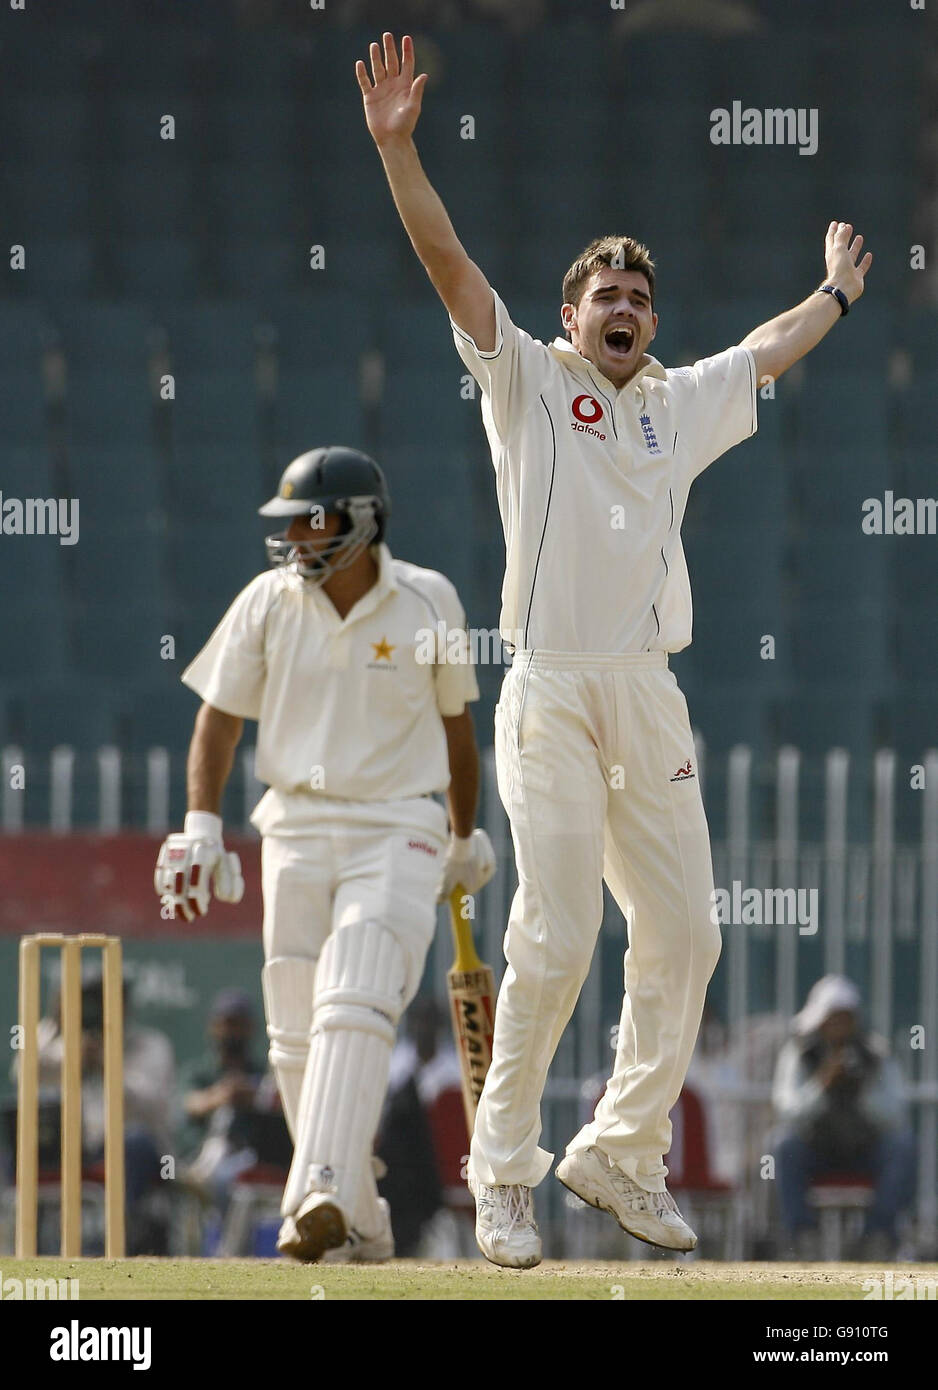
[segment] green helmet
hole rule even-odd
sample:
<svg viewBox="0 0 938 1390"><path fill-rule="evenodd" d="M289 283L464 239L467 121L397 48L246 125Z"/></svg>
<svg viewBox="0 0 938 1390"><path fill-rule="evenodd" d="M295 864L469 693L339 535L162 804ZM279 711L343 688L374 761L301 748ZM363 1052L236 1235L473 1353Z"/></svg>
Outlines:
<svg viewBox="0 0 938 1390"><path fill-rule="evenodd" d="M267 556L273 565L291 564L302 577L321 584L336 570L349 566L366 546L383 540L390 511L390 498L384 474L376 462L367 455L345 446L326 446L304 453L292 461L282 475L276 496L259 509L260 515L282 517L308 516L314 524L333 512L344 520L339 534L325 541L296 542L288 540L284 531L266 538Z"/></svg>

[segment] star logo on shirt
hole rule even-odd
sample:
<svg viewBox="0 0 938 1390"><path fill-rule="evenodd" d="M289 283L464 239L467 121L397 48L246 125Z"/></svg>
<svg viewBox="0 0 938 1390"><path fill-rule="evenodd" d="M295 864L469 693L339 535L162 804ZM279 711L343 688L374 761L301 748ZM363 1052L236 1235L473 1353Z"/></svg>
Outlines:
<svg viewBox="0 0 938 1390"><path fill-rule="evenodd" d="M389 663L395 647L388 644L387 639L384 636L379 643L371 643L374 653L374 661L387 660Z"/></svg>

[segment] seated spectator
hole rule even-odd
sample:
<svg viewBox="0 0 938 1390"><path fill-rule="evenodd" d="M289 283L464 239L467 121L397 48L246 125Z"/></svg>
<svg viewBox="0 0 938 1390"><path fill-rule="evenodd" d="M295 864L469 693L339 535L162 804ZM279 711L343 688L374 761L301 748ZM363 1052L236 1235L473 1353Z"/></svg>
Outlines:
<svg viewBox="0 0 938 1390"><path fill-rule="evenodd" d="M207 1030L212 1052L187 1070L183 1103L188 1141L197 1152L185 1168L185 1180L200 1189L221 1216L227 1207L232 1185L242 1173L263 1163L287 1171L293 1150L274 1079L251 1051L256 1019L250 997L242 990L228 989L218 993L211 1008Z"/></svg>
<svg viewBox="0 0 938 1390"><path fill-rule="evenodd" d="M442 1023L441 1011L431 998L417 997L406 1014L406 1035L397 1042L391 1057L388 1088L375 1148L383 1172L377 1190L389 1202L396 1256L405 1257L416 1255L424 1230L443 1202L442 1180L427 1110L441 1090L449 1085L460 1086L459 1062L453 1046L438 1047L438 1036Z"/></svg>
<svg viewBox="0 0 938 1390"><path fill-rule="evenodd" d="M816 1258L810 1237L817 1220L806 1199L812 1180L828 1172L870 1176L874 1185L873 1201L868 1210L862 1240L850 1256L878 1260L894 1257L897 1245L896 1220L913 1192L914 1147L906 1113L904 1080L884 1041L862 1027L859 990L843 976L827 975L813 985L803 1009L793 1020L793 1036L784 1044L777 1061L772 1100L781 1125L773 1139L782 1225L796 1257Z"/></svg>

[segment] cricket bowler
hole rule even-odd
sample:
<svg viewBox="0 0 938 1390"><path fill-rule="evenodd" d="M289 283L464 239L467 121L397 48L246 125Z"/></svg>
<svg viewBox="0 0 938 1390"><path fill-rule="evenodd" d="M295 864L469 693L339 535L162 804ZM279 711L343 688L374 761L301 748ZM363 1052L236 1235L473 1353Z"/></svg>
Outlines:
<svg viewBox="0 0 938 1390"><path fill-rule="evenodd" d="M816 345L859 297L872 259L849 224L833 221L826 232L826 279L802 303L752 331L742 343L685 367L667 370L647 351L656 333L654 265L646 248L628 236L602 237L586 248L564 275L561 320L566 335L544 345L519 328L459 240L419 161L413 140L427 75L414 76L414 43L387 35L356 68L365 114L404 227L450 317L457 352L480 386L506 548L500 632L514 654L495 714L499 792L510 820L519 882L505 937L506 970L497 1002L492 1062L479 1103L467 1174L477 1207L476 1237L485 1256L501 1266L531 1267L542 1257L531 1192L547 1173L554 1156L540 1148L540 1103L548 1069L588 971L602 917L604 878L628 922L625 985L614 1070L592 1120L572 1139L556 1172L564 1185L642 1241L685 1252L697 1243L666 1187L671 1111L681 1092L722 939L711 915L713 883L710 850L686 705L667 660L691 641L692 600L679 532L691 483L711 462L756 431L757 386L778 377Z"/></svg>
<svg viewBox="0 0 938 1390"><path fill-rule="evenodd" d="M376 461L350 448L335 446L302 453L284 471L276 495L259 511L288 525L265 541L271 566L240 593L181 679L202 698L188 755L186 824L160 848L155 889L188 922L204 917L211 897L237 902L244 889L237 855L224 852L220 802L246 718L257 721L256 776L269 787L251 817L262 838L264 996L270 1056L295 1150L282 1202L281 1252L307 1262L332 1257L379 1261L394 1255L388 1206L377 1194L371 1157L397 1024L418 988L436 921L436 903L459 884L472 895L494 874L494 853L484 830L473 830L478 794L478 755L469 704L479 693L468 651L428 650L425 634L465 630L465 614L454 587L442 574L393 558L384 540L391 505L386 480Z"/></svg>

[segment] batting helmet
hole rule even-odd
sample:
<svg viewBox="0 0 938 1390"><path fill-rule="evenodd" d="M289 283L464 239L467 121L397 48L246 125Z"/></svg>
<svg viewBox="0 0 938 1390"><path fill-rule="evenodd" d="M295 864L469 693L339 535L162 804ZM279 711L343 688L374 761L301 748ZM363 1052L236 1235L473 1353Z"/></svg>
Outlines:
<svg viewBox="0 0 938 1390"><path fill-rule="evenodd" d="M343 519L343 527L335 537L319 542L292 542L282 532L266 538L268 557L273 565L293 564L303 577L322 583L334 570L344 568L353 562L365 546L383 540L391 507L386 479L379 465L367 455L345 446L326 446L304 453L290 463L281 477L276 496L259 509L260 515L280 517L308 516L313 520L333 512Z"/></svg>

